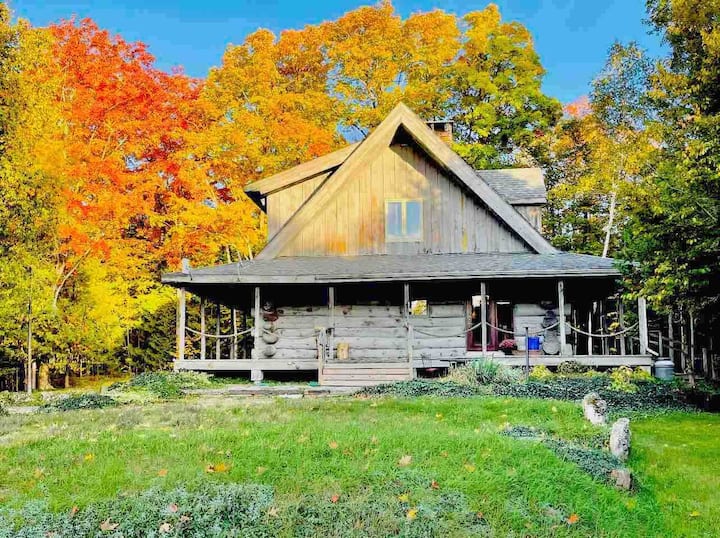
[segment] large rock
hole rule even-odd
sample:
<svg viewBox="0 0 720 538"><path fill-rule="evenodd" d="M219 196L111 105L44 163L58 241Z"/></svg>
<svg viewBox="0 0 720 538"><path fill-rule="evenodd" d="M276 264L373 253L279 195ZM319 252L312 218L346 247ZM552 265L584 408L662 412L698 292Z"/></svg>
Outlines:
<svg viewBox="0 0 720 538"><path fill-rule="evenodd" d="M597 393L593 392L586 395L583 399L582 403L584 415L592 424L599 425L606 424L607 420L606 413L607 415L607 404L605 400L601 399Z"/></svg>
<svg viewBox="0 0 720 538"><path fill-rule="evenodd" d="M629 418L619 418L612 426L609 445L610 450L614 456L623 461L627 460L629 454L631 435L629 423L630 423Z"/></svg>
<svg viewBox="0 0 720 538"><path fill-rule="evenodd" d="M626 490L630 490L632 487L632 474L628 469L622 468L613 469L610 474L611 478L614 482L615 486L619 489Z"/></svg>

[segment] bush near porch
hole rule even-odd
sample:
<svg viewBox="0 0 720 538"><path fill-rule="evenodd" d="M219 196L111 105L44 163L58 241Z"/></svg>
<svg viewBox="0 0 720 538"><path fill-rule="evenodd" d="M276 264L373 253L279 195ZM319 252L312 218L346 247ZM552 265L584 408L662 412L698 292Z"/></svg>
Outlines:
<svg viewBox="0 0 720 538"><path fill-rule="evenodd" d="M629 463L639 483L635 492L621 492L595 478L548 447L506 433L532 431L581 446L594 446L607 430L587 424L577 403L546 399L476 395L486 388L457 383L418 381L443 385L450 395L453 387L464 387L466 397L363 397L317 400L198 398L85 410L0 417L0 504L0 536L118 536L390 536L528 536L712 536L720 522L720 505L715 494L720 478L714 470L720 454L720 416L676 411L633 418L633 452Z"/></svg>

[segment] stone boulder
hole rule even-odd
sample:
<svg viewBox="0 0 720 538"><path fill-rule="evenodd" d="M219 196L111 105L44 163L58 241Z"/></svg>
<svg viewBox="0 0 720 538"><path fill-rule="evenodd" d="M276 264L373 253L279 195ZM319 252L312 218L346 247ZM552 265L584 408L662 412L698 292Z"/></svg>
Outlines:
<svg viewBox="0 0 720 538"><path fill-rule="evenodd" d="M632 475L630 470L623 468L620 468L611 470L610 476L613 481L616 488L624 490L628 490L632 489Z"/></svg>
<svg viewBox="0 0 720 538"><path fill-rule="evenodd" d="M585 418L595 425L604 425L607 421L607 404L605 400L601 399L597 393L593 392L588 394L583 398L582 403L583 411Z"/></svg>
<svg viewBox="0 0 720 538"><path fill-rule="evenodd" d="M612 426L610 437L609 447L612 454L619 459L625 462L629 456L631 435L630 428L630 422L628 418L619 418Z"/></svg>

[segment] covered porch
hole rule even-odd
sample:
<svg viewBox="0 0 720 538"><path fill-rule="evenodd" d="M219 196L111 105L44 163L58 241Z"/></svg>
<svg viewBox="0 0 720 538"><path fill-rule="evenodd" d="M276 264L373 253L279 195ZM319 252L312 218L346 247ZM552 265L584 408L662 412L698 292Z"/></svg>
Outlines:
<svg viewBox="0 0 720 538"><path fill-rule="evenodd" d="M178 288L177 354L174 365L176 369L224 372L249 372L252 380L260 381L266 372L316 371L320 382L363 384L412 378L428 369L444 368L487 356L512 366L537 365L556 366L566 360L601 368L625 365L650 369L655 355L649 344L645 300L625 306L616 294L617 270L604 260L600 268L596 258L565 254L547 255L496 255L368 256L336 259L283 258L193 270L187 265L183 271L163 278ZM502 351L511 340L515 349Z"/></svg>

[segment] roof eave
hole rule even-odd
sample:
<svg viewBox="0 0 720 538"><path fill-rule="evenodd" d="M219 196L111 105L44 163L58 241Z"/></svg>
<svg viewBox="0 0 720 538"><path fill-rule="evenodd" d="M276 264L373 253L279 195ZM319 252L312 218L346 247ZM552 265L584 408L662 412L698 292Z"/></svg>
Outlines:
<svg viewBox="0 0 720 538"><path fill-rule="evenodd" d="M246 285L267 284L308 284L366 282L373 281L417 281L440 280L467 280L483 278L490 279L580 277L588 278L609 277L621 277L620 271L614 268L599 268L597 269L573 269L561 270L555 269L527 271L523 270L456 272L402 273L368 273L360 275L344 274L330 276L324 275L217 275L210 275L179 273L169 273L162 276L162 283L178 287L191 285L232 284Z"/></svg>

